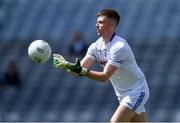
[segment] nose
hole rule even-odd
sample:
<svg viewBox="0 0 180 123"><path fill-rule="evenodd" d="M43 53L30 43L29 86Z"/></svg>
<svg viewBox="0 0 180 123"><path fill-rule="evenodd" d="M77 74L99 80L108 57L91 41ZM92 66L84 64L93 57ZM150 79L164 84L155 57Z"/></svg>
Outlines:
<svg viewBox="0 0 180 123"><path fill-rule="evenodd" d="M99 26L97 22L95 26L97 28Z"/></svg>

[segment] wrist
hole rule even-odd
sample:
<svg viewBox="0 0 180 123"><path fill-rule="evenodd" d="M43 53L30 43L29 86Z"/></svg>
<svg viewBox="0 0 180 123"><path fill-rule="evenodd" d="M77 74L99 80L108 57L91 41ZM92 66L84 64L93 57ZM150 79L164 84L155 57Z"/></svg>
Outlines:
<svg viewBox="0 0 180 123"><path fill-rule="evenodd" d="M80 71L80 76L85 76L87 73L88 71L89 73L89 69L85 68L82 68L81 73Z"/></svg>

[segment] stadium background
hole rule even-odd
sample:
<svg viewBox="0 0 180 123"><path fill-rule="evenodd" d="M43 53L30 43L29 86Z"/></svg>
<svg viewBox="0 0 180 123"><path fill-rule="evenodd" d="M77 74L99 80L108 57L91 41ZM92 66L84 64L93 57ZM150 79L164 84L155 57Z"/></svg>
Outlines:
<svg viewBox="0 0 180 123"><path fill-rule="evenodd" d="M48 41L51 46L53 51L61 54L66 55L68 42L73 32L77 30L83 34L89 44L95 41L97 37L95 28L96 18L96 13L103 8L113 8L120 12L121 18L121 23L116 32L126 39L131 45L136 57L138 63L146 75L150 89L150 97L146 107L150 121L180 121L180 68L180 47L179 43L180 37L180 0L15 0L0 0L0 59L1 73L3 73L4 68L8 61L12 59L16 60L23 82L23 87L20 91L12 87L0 91L0 121L108 121L113 113L118 103L110 83L105 84L101 84L95 81L85 78L75 77L64 72L53 68L51 60L44 64L37 65L32 63L28 58L27 53L27 49L30 42L36 39L42 39Z"/></svg>

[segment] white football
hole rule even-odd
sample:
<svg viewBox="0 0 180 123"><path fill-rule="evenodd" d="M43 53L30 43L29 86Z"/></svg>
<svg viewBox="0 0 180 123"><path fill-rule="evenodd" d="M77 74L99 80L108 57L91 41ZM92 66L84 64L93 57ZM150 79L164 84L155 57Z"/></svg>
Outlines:
<svg viewBox="0 0 180 123"><path fill-rule="evenodd" d="M29 58L34 62L37 63L43 63L47 61L48 61L49 57L50 59L51 53L51 48L50 46L46 41L42 40L37 40L33 41L29 46L28 51Z"/></svg>

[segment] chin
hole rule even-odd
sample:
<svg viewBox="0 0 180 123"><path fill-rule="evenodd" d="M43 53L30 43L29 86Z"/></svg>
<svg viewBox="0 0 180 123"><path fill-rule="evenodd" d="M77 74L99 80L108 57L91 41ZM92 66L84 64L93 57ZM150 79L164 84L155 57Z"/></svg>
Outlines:
<svg viewBox="0 0 180 123"><path fill-rule="evenodd" d="M102 36L101 35L98 31L97 34L98 36Z"/></svg>

